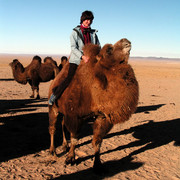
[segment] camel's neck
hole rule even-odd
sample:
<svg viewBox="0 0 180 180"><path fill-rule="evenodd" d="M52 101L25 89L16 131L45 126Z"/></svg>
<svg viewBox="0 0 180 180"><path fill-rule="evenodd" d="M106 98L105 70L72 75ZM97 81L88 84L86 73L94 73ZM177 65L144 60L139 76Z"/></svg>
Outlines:
<svg viewBox="0 0 180 180"><path fill-rule="evenodd" d="M21 68L19 67L15 69L13 69L13 74L14 78L18 83L25 84L27 83L27 80L26 73L23 66Z"/></svg>

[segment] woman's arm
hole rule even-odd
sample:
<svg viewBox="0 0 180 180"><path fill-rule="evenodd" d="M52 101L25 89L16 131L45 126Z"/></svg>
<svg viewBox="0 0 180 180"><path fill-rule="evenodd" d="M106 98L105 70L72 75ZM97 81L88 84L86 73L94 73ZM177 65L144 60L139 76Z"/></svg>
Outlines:
<svg viewBox="0 0 180 180"><path fill-rule="evenodd" d="M78 36L76 32L74 31L73 31L70 37L71 49L71 53L73 53L78 59L82 59L81 58L83 54L79 49L78 42Z"/></svg>

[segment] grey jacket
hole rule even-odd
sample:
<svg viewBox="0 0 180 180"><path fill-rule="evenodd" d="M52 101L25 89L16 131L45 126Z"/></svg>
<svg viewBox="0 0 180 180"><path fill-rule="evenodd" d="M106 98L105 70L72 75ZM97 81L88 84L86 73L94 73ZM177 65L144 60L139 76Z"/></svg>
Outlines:
<svg viewBox="0 0 180 180"><path fill-rule="evenodd" d="M71 53L70 57L69 62L72 63L79 65L81 60L82 54L83 56L83 51L82 49L84 45L83 39L83 35L81 31L80 26L78 26L74 28L72 32L70 37L71 49ZM91 43L94 44L96 44L100 45L99 39L98 38L96 34L97 30L91 29L90 35L91 39Z"/></svg>

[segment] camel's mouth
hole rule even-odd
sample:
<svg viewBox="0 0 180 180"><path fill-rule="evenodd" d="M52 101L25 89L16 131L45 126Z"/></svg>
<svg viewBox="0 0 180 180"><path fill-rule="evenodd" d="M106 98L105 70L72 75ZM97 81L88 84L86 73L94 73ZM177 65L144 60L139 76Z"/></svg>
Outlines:
<svg viewBox="0 0 180 180"><path fill-rule="evenodd" d="M9 66L13 67L13 65L18 63L19 61L16 59L14 59L10 64L9 62Z"/></svg>
<svg viewBox="0 0 180 180"><path fill-rule="evenodd" d="M131 44L129 44L125 46L124 51L126 54L130 54L131 48Z"/></svg>

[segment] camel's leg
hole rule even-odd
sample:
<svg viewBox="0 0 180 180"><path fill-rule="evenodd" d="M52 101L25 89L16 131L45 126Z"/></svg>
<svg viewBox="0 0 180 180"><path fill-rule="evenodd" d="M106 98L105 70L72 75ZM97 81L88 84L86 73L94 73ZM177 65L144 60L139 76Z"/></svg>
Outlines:
<svg viewBox="0 0 180 180"><path fill-rule="evenodd" d="M34 98L34 86L32 84L32 80L29 80L28 82L31 87L32 91L32 95L31 93L30 98Z"/></svg>
<svg viewBox="0 0 180 180"><path fill-rule="evenodd" d="M63 117L62 124L62 128L63 140L62 147L63 151L66 151L68 149L68 145L65 134L65 126L64 119Z"/></svg>
<svg viewBox="0 0 180 180"><path fill-rule="evenodd" d="M37 93L36 99L40 99L39 92L39 81L38 80L33 78L33 79L29 81L30 86L31 84L32 92L32 96L31 94L30 98L34 98L35 96L35 89Z"/></svg>
<svg viewBox="0 0 180 180"><path fill-rule="evenodd" d="M53 108L55 107L50 106L49 109L49 126L50 142L50 154L54 154L55 155L56 153L54 143L54 136L56 129L56 125L58 113L57 109Z"/></svg>
<svg viewBox="0 0 180 180"><path fill-rule="evenodd" d="M40 99L39 91L39 87L38 85L36 89L37 95L36 99Z"/></svg>
<svg viewBox="0 0 180 180"><path fill-rule="evenodd" d="M54 76L56 77L59 72L59 68L58 70L56 66L54 69Z"/></svg>
<svg viewBox="0 0 180 180"><path fill-rule="evenodd" d="M101 114L95 121L93 127L93 139L92 141L93 147L95 151L95 156L94 165L93 167L95 172L101 173L102 170L103 172L102 164L100 160L100 147L103 139L105 135L109 132L113 125L111 124L110 119L109 117Z"/></svg>
<svg viewBox="0 0 180 180"><path fill-rule="evenodd" d="M35 90L33 86L31 86L32 92L32 96L31 94L30 98L34 98L34 90Z"/></svg>
<svg viewBox="0 0 180 180"><path fill-rule="evenodd" d="M75 161L75 146L76 146L78 142L78 138L72 133L71 134L71 144L70 149L68 153L67 157L65 161L66 164L71 164L72 165Z"/></svg>

